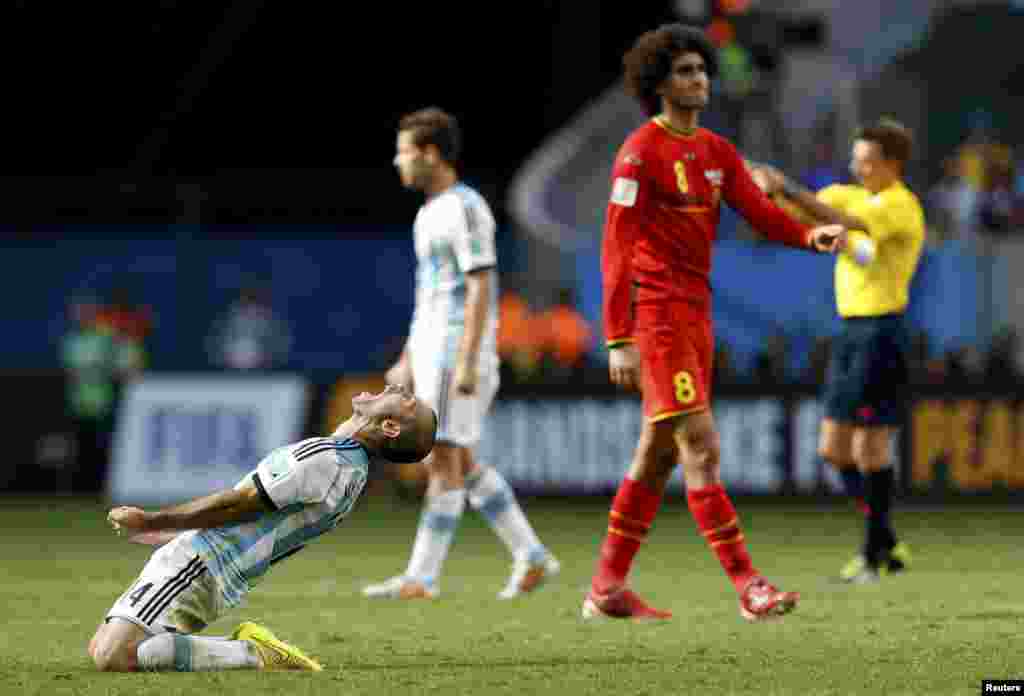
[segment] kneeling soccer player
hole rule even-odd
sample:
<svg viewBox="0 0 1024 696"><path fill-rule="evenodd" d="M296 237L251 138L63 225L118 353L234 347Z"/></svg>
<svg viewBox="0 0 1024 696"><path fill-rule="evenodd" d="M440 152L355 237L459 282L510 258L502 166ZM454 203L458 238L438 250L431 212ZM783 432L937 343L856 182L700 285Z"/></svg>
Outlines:
<svg viewBox="0 0 1024 696"><path fill-rule="evenodd" d="M135 507L116 507L107 516L114 528L144 543L167 543L155 551L135 583L115 602L89 644L88 652L101 671L177 670L186 671L245 669L322 671L321 665L258 624L242 622L228 638L194 635L242 600L252 585L275 563L301 550L306 543L334 528L349 513L364 488L370 462L377 458L394 462L416 462L429 455L438 431L436 413L405 389L390 386L378 395L364 393L352 399L353 413L331 436L307 439L274 450L232 489L151 513Z"/></svg>

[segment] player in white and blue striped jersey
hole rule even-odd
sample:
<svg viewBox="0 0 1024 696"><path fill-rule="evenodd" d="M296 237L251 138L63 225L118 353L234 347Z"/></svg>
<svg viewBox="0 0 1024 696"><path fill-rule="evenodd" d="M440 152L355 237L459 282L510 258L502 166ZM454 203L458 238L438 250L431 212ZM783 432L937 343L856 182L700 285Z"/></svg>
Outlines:
<svg viewBox="0 0 1024 696"><path fill-rule="evenodd" d="M364 488L370 466L375 459L408 463L422 460L432 450L437 430L437 417L432 408L401 387L390 386L378 395L361 394L352 400L353 415L330 436L308 439L275 449L233 488L174 507L151 512L132 507L113 508L107 518L117 530L142 543L163 544L152 556L134 584L116 601L90 643L89 652L98 668L105 671L163 670L192 671L227 669L300 669L320 671L320 665L261 626L243 622L229 638L193 636L229 609L237 606L273 565L301 550L308 543L337 526L350 511Z"/></svg>
<svg viewBox="0 0 1024 696"><path fill-rule="evenodd" d="M399 123L395 163L404 186L427 195L413 225L417 260L415 308L408 339L399 362L388 372L388 382L412 385L417 396L437 410L439 421L437 445L426 463L430 483L410 559L404 574L364 587L364 595L375 598L428 598L437 596L441 571L466 502L480 512L509 550L513 560L512 573L498 597L509 599L531 591L559 571L559 564L539 540L519 506L513 489L496 469L476 463L472 450L480 437L484 417L499 387L499 362L496 345L498 292L494 218L484 198L458 179L457 168L461 136L455 118L435 107L407 114Z"/></svg>

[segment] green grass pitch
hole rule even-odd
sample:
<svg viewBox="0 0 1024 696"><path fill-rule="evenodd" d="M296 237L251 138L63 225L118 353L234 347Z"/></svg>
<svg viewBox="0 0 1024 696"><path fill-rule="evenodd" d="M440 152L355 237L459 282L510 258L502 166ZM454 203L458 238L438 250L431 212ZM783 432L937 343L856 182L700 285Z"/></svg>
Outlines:
<svg viewBox="0 0 1024 696"><path fill-rule="evenodd" d="M60 498L0 498L1 560L0 601L5 616L0 633L0 695L94 694L108 696L371 694L598 694L608 696L692 694L975 694L984 678L1024 678L1024 514L1010 507L973 505L898 510L896 526L916 554L911 572L873 586L847 587L828 580L858 545L861 521L843 504L817 506L743 500L737 502L755 564L773 580L804 595L797 612L777 622L749 626L739 618L736 599L715 559L696 532L682 499L669 499L656 521L651 541L640 551L633 586L655 605L672 609L676 618L664 624L581 623L578 612L606 522L608 499L523 501L538 532L563 563L563 575L532 597L505 603L496 599L510 566L504 549L476 515L467 513L446 566L440 599L430 602L368 602L358 594L362 581L382 579L405 568L419 507L387 496L369 496L341 526L299 555L274 568L241 609L217 622L208 632L224 635L242 619L259 620L326 663L324 673L96 674L84 650L102 614L136 576L149 550L118 539L106 526L100 501Z"/></svg>

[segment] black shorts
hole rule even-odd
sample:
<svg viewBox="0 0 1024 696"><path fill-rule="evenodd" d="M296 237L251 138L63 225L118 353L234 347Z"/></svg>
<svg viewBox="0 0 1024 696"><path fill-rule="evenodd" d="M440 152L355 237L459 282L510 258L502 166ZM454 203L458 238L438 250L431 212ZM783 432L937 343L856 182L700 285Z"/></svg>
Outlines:
<svg viewBox="0 0 1024 696"><path fill-rule="evenodd" d="M826 417L839 422L868 426L898 426L903 424L906 415L908 395L910 333L902 313L872 317L843 318L843 329L833 342L824 398Z"/></svg>

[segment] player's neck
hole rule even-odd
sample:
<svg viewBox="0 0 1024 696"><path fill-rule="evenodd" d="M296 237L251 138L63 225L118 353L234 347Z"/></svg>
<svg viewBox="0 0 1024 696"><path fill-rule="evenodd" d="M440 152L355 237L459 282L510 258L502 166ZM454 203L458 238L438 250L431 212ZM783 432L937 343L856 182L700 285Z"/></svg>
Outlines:
<svg viewBox="0 0 1024 696"><path fill-rule="evenodd" d="M356 415L354 415L339 425L331 436L339 440L350 439L354 439L361 441L357 434L369 421L365 418L361 418Z"/></svg>
<svg viewBox="0 0 1024 696"><path fill-rule="evenodd" d="M695 133L699 126L699 117L700 111L697 109L680 109L666 103L660 116L663 122L671 129L685 135L691 135Z"/></svg>
<svg viewBox="0 0 1024 696"><path fill-rule="evenodd" d="M894 176L881 179L875 183L875 187L869 190L871 194L878 194L902 182L900 176Z"/></svg>
<svg viewBox="0 0 1024 696"><path fill-rule="evenodd" d="M428 198L432 197L443 192L455 184L458 179L456 172L451 168L446 167L438 171L429 184L425 187L424 192Z"/></svg>

